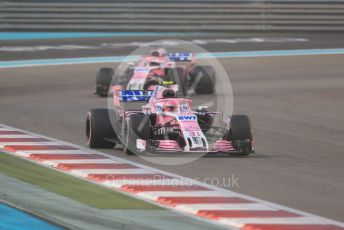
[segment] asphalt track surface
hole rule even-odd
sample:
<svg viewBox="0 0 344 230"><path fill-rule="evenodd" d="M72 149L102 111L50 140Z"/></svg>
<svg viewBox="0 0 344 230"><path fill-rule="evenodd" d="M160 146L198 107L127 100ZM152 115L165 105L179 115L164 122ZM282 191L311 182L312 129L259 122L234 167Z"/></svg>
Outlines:
<svg viewBox="0 0 344 230"><path fill-rule="evenodd" d="M253 124L256 143L256 153L247 158L240 158L221 156L203 158L188 164L176 166L165 166L151 163L134 156L126 156L121 150L99 150L101 151L191 178L220 178L237 177L239 186L234 186L227 188L246 194L291 207L340 221L344 221L344 119L344 55L324 55L227 59L220 60L230 77L234 92L234 112L238 114L242 113L250 116ZM86 112L92 108L106 107L106 99L93 96L91 87L98 68L102 66L117 66L113 64L94 64L0 69L0 121L5 124L35 132L80 145L85 146L84 123ZM336 40L338 49L344 47L343 41ZM279 49L287 48L280 44ZM44 58L53 54L48 53Z"/></svg>

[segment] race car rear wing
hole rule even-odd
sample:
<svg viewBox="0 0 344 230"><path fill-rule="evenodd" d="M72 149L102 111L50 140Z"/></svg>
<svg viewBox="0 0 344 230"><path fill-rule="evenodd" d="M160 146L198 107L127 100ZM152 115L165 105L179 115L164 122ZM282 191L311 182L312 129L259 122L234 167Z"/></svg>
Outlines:
<svg viewBox="0 0 344 230"><path fill-rule="evenodd" d="M171 61L176 61L174 62L183 61L193 61L194 56L193 53L189 52L182 52L180 53L168 53L168 56Z"/></svg>
<svg viewBox="0 0 344 230"><path fill-rule="evenodd" d="M121 90L120 93L120 101L125 103L128 102L145 102L149 100L151 96L153 91L149 90Z"/></svg>

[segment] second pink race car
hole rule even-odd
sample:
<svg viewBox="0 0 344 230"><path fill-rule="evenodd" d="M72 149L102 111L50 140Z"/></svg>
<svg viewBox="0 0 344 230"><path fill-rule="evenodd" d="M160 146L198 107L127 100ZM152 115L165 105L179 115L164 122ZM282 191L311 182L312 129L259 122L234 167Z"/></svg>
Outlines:
<svg viewBox="0 0 344 230"><path fill-rule="evenodd" d="M162 81L174 81L178 83L179 91L186 95L190 89L193 89L194 93L201 94L213 94L215 90L216 73L212 66L197 65L195 56L192 52L168 53L163 49L158 49L153 51L148 55L144 55L134 64L129 62L123 69L119 68L116 72L111 68L102 68L97 72L96 83L94 89L95 94L103 97L109 94L111 86L115 85L120 86L124 90L153 90L158 83Z"/></svg>

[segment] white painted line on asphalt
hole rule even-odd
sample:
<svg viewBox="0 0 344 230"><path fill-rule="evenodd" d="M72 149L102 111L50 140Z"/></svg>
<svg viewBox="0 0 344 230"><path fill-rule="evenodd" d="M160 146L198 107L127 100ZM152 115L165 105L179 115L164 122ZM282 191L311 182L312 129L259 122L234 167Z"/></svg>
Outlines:
<svg viewBox="0 0 344 230"><path fill-rule="evenodd" d="M0 126L0 131L15 131L10 129L9 129L1 127Z"/></svg>
<svg viewBox="0 0 344 230"><path fill-rule="evenodd" d="M47 165L55 167L59 164L64 163L117 163L112 160L108 159L81 159L83 160L77 159L73 159L75 160L46 160L40 161L44 164L48 164Z"/></svg>
<svg viewBox="0 0 344 230"><path fill-rule="evenodd" d="M177 205L174 207L183 211L188 212L195 214L200 210L278 210L276 209L265 205L259 204L247 204L243 203L245 204L183 204Z"/></svg>
<svg viewBox="0 0 344 230"><path fill-rule="evenodd" d="M156 200L160 197L175 197L186 196L190 197L205 196L225 196L232 197L236 195L232 194L229 190L226 194L220 192L214 191L195 191L189 192L191 191L182 192L178 192L163 191L159 192L139 192L140 196L144 197L151 200Z"/></svg>
<svg viewBox="0 0 344 230"><path fill-rule="evenodd" d="M289 217L285 218L222 218L218 220L218 222L231 226L239 228L243 227L246 224L289 224L287 225L294 224L324 224L324 222L318 219L316 219L308 217Z"/></svg>
<svg viewBox="0 0 344 230"><path fill-rule="evenodd" d="M25 134L21 135L17 135L19 134L13 135L15 134L11 135L12 134L6 135L7 134L3 135L0 134L0 138L38 138L30 135L23 135Z"/></svg>
<svg viewBox="0 0 344 230"><path fill-rule="evenodd" d="M120 188L124 185L145 185L143 186L150 185L164 185L171 186L182 185L186 185L188 184L184 182L179 180L172 180L167 179L159 180L152 180L137 179L131 180L127 179L129 180L107 180L101 183L110 187L119 188ZM108 177L111 178L111 177L112 176Z"/></svg>

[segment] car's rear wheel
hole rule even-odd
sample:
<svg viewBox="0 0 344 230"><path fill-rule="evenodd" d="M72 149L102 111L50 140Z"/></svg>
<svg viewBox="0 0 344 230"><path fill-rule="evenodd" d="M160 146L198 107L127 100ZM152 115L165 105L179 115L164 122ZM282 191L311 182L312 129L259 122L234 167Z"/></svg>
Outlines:
<svg viewBox="0 0 344 230"><path fill-rule="evenodd" d="M232 115L231 119L230 120L230 129L228 134L227 139L231 141L233 146L239 151L236 153L230 155L246 156L253 152L252 144L253 136L252 137L251 123L249 118L245 115Z"/></svg>
<svg viewBox="0 0 344 230"><path fill-rule="evenodd" d="M132 114L127 118L125 122L124 133L124 150L126 154L130 155L134 155L138 153L137 147L136 144L136 140L139 139L147 140L151 139L152 133L152 131L150 119L148 115L140 114Z"/></svg>
<svg viewBox="0 0 344 230"><path fill-rule="evenodd" d="M213 94L215 91L215 71L213 67L211 66L196 66L192 72L191 74L192 76L192 82L191 87L194 83L195 84L195 88L194 89L195 93L200 94Z"/></svg>
<svg viewBox="0 0 344 230"><path fill-rule="evenodd" d="M177 67L175 68L167 69L167 80L173 81L177 83L179 88L180 93L184 96L187 94L187 78L185 69L181 67Z"/></svg>
<svg viewBox="0 0 344 230"><path fill-rule="evenodd" d="M108 94L110 83L111 85L112 78L114 74L114 70L111 68L101 68L98 72L96 78L96 85L95 94L99 95L101 97L106 97Z"/></svg>
<svg viewBox="0 0 344 230"><path fill-rule="evenodd" d="M112 142L105 140L105 138L114 139L118 138L117 137L115 131L114 131L109 118L113 116L108 113L114 113L114 111L106 109L94 109L89 112L88 113L86 121L86 133L87 143L90 148L114 148L116 144Z"/></svg>
<svg viewBox="0 0 344 230"><path fill-rule="evenodd" d="M209 113L203 113L205 114L200 113L198 114L197 115L197 120L200 127L204 133L208 132L212 125L214 120L213 116L208 114Z"/></svg>

